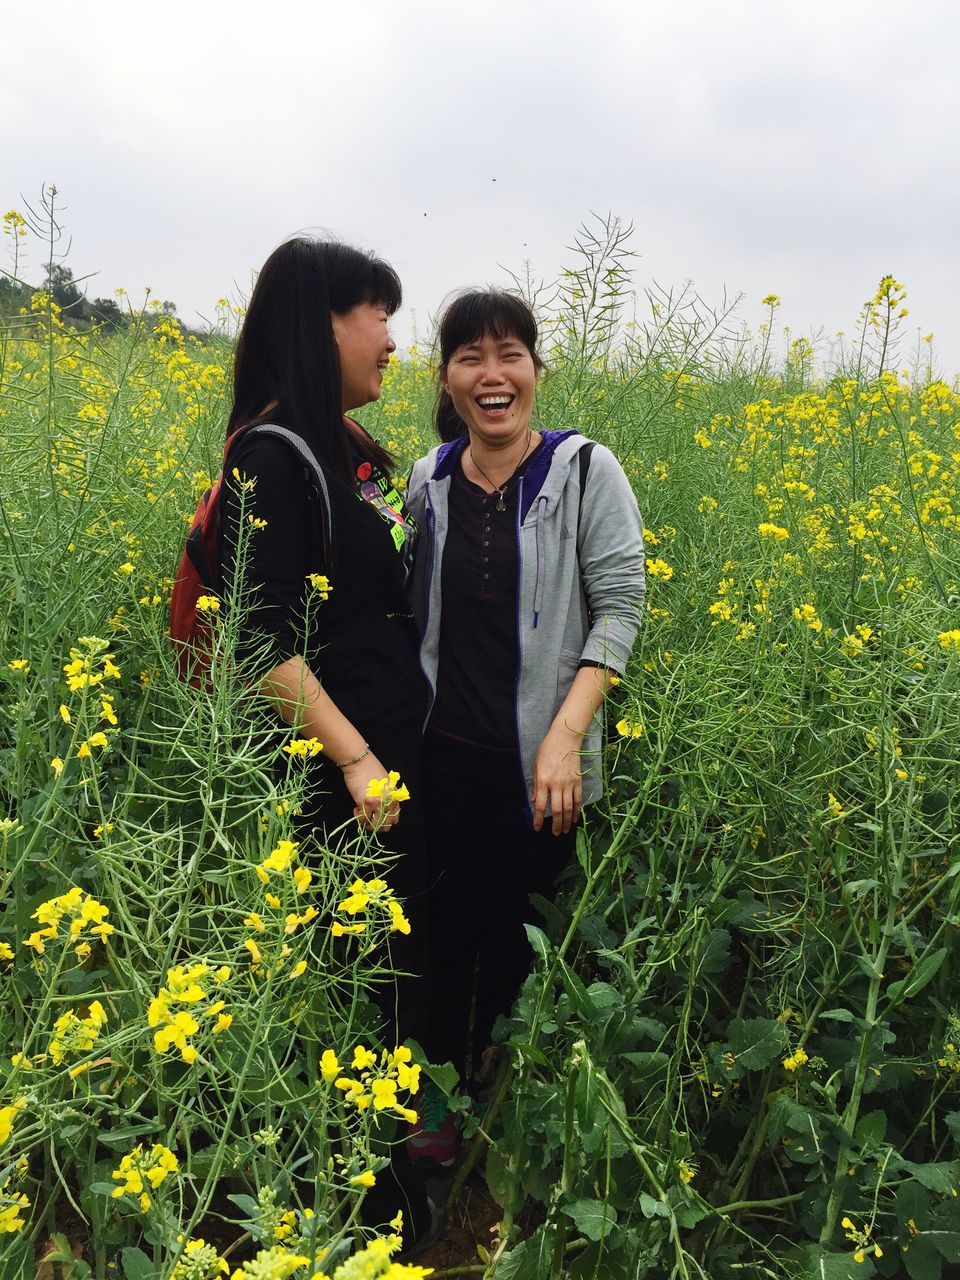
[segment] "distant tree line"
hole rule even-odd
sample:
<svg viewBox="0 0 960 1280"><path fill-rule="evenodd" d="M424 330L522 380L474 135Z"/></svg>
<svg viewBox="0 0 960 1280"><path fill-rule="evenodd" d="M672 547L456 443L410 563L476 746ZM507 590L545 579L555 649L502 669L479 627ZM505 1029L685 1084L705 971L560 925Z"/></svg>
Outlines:
<svg viewBox="0 0 960 1280"><path fill-rule="evenodd" d="M132 317L112 298L100 298L88 299L75 282L72 270L61 263L52 263L47 268L41 289L48 293L61 309L64 322L80 329L98 325L109 331L118 330L130 324ZM31 312L31 299L36 287L0 274L0 321L13 317L20 317L22 309ZM159 311L150 313L150 318L176 316L176 305L171 301L164 301Z"/></svg>

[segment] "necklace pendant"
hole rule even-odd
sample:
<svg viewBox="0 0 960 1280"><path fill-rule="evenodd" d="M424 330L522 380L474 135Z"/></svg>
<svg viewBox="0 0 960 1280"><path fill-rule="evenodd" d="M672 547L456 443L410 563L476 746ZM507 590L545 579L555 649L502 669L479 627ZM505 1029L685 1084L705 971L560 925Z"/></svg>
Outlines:
<svg viewBox="0 0 960 1280"><path fill-rule="evenodd" d="M504 512L506 509L506 505L504 499L503 493L501 492L497 503L496 504L496 510L499 512Z"/></svg>

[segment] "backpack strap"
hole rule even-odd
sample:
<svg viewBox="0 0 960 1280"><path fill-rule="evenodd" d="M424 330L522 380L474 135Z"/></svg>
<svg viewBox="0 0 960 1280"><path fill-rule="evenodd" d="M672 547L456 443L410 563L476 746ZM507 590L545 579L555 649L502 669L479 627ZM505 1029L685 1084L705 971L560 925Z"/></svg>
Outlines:
<svg viewBox="0 0 960 1280"><path fill-rule="evenodd" d="M233 442L248 441L255 436L263 436L280 440L287 444L299 458L310 478L321 508L322 554L323 566L332 577L333 571L333 516L329 488L320 463L302 438L295 432L278 424L262 423L247 427L233 436L228 444L223 466L226 472L227 458L232 449Z"/></svg>
<svg viewBox="0 0 960 1280"><path fill-rule="evenodd" d="M590 440L578 452L579 480L578 527L582 514L582 510L585 487L589 468L591 455L597 442Z"/></svg>

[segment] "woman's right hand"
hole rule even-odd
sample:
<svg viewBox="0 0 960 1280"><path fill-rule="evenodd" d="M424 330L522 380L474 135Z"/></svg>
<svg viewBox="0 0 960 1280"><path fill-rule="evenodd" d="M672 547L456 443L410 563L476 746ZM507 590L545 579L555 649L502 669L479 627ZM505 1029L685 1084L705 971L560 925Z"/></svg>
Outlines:
<svg viewBox="0 0 960 1280"><path fill-rule="evenodd" d="M389 795L374 797L366 795L370 782L387 778L388 771L371 751L362 760L344 767L342 771L344 782L355 804L354 815L364 830L382 832L389 831L399 820L400 806L398 802L389 800Z"/></svg>

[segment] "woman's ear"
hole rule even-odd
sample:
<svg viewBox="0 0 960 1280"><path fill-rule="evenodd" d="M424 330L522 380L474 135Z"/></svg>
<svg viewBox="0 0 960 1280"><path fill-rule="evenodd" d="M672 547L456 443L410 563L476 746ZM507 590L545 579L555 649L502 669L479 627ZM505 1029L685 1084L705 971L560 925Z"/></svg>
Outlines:
<svg viewBox="0 0 960 1280"><path fill-rule="evenodd" d="M446 366L441 366L439 373L440 382L443 390L449 394L449 390Z"/></svg>

